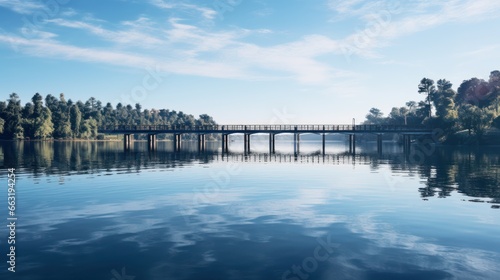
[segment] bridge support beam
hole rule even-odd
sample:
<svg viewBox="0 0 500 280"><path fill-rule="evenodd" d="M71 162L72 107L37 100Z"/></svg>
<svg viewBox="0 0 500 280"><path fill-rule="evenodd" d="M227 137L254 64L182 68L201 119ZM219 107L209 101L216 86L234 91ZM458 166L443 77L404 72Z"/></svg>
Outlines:
<svg viewBox="0 0 500 280"><path fill-rule="evenodd" d="M251 134L245 133L244 136L244 149L245 153L249 153L250 151L250 144Z"/></svg>
<svg viewBox="0 0 500 280"><path fill-rule="evenodd" d="M276 152L276 148L274 147L276 147L275 142L276 138L276 134L273 133L272 136L272 150L274 154Z"/></svg>
<svg viewBox="0 0 500 280"><path fill-rule="evenodd" d="M382 152L382 134L377 134L377 151L380 155Z"/></svg>
<svg viewBox="0 0 500 280"><path fill-rule="evenodd" d="M200 152L204 152L205 150L206 145L206 141L205 138L206 140L205 134L198 134L198 148Z"/></svg>
<svg viewBox="0 0 500 280"><path fill-rule="evenodd" d="M324 156L326 152L326 135L324 132L322 135L322 152Z"/></svg>
<svg viewBox="0 0 500 280"><path fill-rule="evenodd" d="M275 153L275 135L274 133L270 133L269 136L269 152L271 153Z"/></svg>
<svg viewBox="0 0 500 280"><path fill-rule="evenodd" d="M349 153L355 154L356 146L355 141L356 143L356 135L354 134L349 134Z"/></svg>
<svg viewBox="0 0 500 280"><path fill-rule="evenodd" d="M124 150L130 150L133 138L133 135L129 134L124 134Z"/></svg>
<svg viewBox="0 0 500 280"><path fill-rule="evenodd" d="M294 133L293 139L294 137L294 144L293 142L294 148L294 153L296 156L299 152L300 154L300 134L298 133Z"/></svg>
<svg viewBox="0 0 500 280"><path fill-rule="evenodd" d="M404 134L403 137L403 141L404 149L405 151L409 151L411 146L411 135L407 134Z"/></svg>
<svg viewBox="0 0 500 280"><path fill-rule="evenodd" d="M222 152L224 153L228 153L229 149L228 150L229 140L229 135L227 134L222 134Z"/></svg>
<svg viewBox="0 0 500 280"><path fill-rule="evenodd" d="M157 148L157 138L156 134L148 134L148 149L151 150L156 150Z"/></svg>
<svg viewBox="0 0 500 280"><path fill-rule="evenodd" d="M174 151L178 152L179 151L181 150L182 142L182 134L178 134L176 133L175 132L173 141L174 143Z"/></svg>
<svg viewBox="0 0 500 280"><path fill-rule="evenodd" d="M297 133L297 153L300 153L300 135L301 134Z"/></svg>

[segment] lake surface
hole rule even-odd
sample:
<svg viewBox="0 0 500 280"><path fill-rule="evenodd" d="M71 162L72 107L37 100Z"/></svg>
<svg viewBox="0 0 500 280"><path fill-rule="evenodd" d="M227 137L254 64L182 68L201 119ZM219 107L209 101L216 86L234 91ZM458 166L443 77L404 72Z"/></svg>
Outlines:
<svg viewBox="0 0 500 280"><path fill-rule="evenodd" d="M357 146L355 155L349 154L345 142L328 142L325 156L320 152L321 142L302 142L300 154L294 156L291 142L277 141L277 154L267 154L267 142L255 140L250 154L243 154L243 142L230 142L230 154L220 154L220 143L209 142L205 153L197 152L195 143L185 142L181 152L174 152L172 142L159 142L157 151L149 152L145 142L135 142L131 151L124 151L121 142L0 142L1 185L7 186L7 168L16 168L16 273L6 271L8 228L3 226L0 231L2 269L0 279L136 279L486 279L496 279L500 273L500 189L499 184L500 148L479 148L413 147L411 153L394 144L384 144L382 152L377 152L375 142ZM7 187L3 187L0 202L0 216L7 225Z"/></svg>

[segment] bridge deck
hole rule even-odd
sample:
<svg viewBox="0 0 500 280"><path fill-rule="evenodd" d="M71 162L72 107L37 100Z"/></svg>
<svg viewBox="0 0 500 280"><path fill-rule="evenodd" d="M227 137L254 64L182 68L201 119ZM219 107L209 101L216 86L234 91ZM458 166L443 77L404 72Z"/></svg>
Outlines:
<svg viewBox="0 0 500 280"><path fill-rule="evenodd" d="M314 133L318 134L325 133L348 133L352 134L363 133L392 133L415 134L432 134L432 129L421 126L395 125L215 125L193 126L157 125L114 125L112 126L103 126L98 129L98 133L117 134L160 134L164 133L171 134L183 134L187 133L202 134L209 134L213 133L224 134L234 134L239 133L246 134L269 133L277 134L286 133Z"/></svg>

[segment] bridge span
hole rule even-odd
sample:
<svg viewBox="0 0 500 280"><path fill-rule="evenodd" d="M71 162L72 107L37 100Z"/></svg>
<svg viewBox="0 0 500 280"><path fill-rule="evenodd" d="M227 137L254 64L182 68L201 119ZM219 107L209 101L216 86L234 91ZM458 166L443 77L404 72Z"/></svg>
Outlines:
<svg viewBox="0 0 500 280"><path fill-rule="evenodd" d="M275 153L275 135L280 134L293 134L294 148L295 153L299 151L300 139L300 134L318 134L322 135L322 141L323 153L325 150L325 139L327 134L349 134L349 148L350 152L355 152L356 134L376 134L378 150L382 148L382 135L385 133L395 133L403 135L405 147L410 144L412 135L432 135L433 129L423 126L397 125L206 125L198 126L176 125L114 125L98 127L98 132L108 134L124 134L124 149L130 149L133 134L148 134L148 147L153 150L156 149L157 134L173 134L174 147L179 150L182 144L182 134L197 134L198 140L200 150L205 150L206 134L221 134L222 152L228 152L228 147L229 135L234 134L244 134L244 150L250 152L250 136L253 134L269 134L269 146L270 152Z"/></svg>

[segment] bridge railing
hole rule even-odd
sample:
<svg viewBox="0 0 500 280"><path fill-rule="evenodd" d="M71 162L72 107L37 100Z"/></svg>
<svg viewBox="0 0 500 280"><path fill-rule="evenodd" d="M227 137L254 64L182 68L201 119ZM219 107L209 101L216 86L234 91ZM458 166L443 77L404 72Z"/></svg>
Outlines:
<svg viewBox="0 0 500 280"><path fill-rule="evenodd" d="M430 129L423 126L395 125L204 125L200 126L174 125L112 125L110 126L104 126L99 128L100 131L149 131L153 132L158 131L167 131L198 132L202 131L219 132L223 133L225 131L248 131L252 132L259 131L309 131L313 132L332 131L403 131L426 131Z"/></svg>

